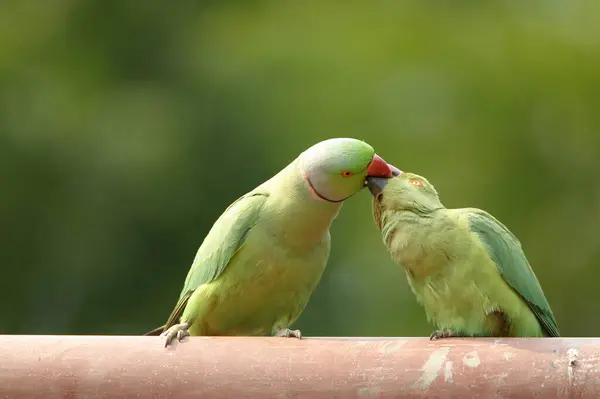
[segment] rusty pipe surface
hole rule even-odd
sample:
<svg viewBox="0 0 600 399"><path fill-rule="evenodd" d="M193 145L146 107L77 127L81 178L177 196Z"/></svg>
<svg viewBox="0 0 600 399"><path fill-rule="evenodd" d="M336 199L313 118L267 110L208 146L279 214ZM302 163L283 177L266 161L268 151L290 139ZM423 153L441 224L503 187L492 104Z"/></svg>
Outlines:
<svg viewBox="0 0 600 399"><path fill-rule="evenodd" d="M267 337L193 337L166 349L161 337L121 336L26 336L0 335L0 396L8 398L260 398L410 398L418 397L439 398L565 398L600 397L600 338L491 339L448 339L431 342L426 338L307 338L303 339Z"/></svg>

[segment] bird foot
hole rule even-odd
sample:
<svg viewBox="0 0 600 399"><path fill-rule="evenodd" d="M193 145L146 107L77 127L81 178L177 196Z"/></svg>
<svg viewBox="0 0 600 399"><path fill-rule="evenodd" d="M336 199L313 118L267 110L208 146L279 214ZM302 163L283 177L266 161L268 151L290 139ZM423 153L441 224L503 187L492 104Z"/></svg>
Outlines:
<svg viewBox="0 0 600 399"><path fill-rule="evenodd" d="M440 339L456 337L457 337L461 336L449 329L443 329L441 330L437 330L433 332L430 336L430 340L432 341Z"/></svg>
<svg viewBox="0 0 600 399"><path fill-rule="evenodd" d="M191 336L188 330L189 326L189 323L181 323L172 326L159 335L162 337L166 337L165 343L165 347L169 346L175 338L180 342L186 337Z"/></svg>
<svg viewBox="0 0 600 399"><path fill-rule="evenodd" d="M278 337L284 337L288 338L293 337L300 339L302 338L302 335L300 330L291 330L288 328L284 328L286 329L278 329L276 332L275 336Z"/></svg>

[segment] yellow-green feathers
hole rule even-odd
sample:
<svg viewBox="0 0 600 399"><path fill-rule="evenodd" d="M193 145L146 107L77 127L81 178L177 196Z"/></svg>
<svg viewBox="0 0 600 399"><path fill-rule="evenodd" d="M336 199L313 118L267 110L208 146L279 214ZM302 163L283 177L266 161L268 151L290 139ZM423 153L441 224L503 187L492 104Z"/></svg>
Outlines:
<svg viewBox="0 0 600 399"><path fill-rule="evenodd" d="M554 316L534 273L529 265L519 242L507 228L486 212L474 208L456 209L447 209L442 205L434 188L425 178L414 174L406 173L388 181L383 188L374 192L374 214L376 222L382 232L382 237L394 260L406 270L409 284L417 299L424 307L429 319L441 329L453 330L455 336L559 336L558 330Z"/></svg>

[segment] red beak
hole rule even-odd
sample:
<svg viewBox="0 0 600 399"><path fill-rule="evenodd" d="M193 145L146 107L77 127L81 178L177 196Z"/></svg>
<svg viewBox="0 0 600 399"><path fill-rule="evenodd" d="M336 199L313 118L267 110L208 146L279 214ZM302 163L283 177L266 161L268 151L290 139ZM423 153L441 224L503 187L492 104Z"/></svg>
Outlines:
<svg viewBox="0 0 600 399"><path fill-rule="evenodd" d="M375 154L372 161L369 166L367 170L367 177L379 177L390 178L394 176L398 176L402 172L394 166L387 163L379 156Z"/></svg>

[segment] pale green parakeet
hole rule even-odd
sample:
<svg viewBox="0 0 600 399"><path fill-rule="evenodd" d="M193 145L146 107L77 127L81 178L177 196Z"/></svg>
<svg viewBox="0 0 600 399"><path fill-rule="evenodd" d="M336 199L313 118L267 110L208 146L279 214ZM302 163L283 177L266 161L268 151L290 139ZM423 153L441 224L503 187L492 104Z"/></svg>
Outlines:
<svg viewBox="0 0 600 399"><path fill-rule="evenodd" d="M517 238L500 222L483 210L473 208L453 209L445 208L432 184L423 177L412 173L400 173L397 177L390 179L368 178L368 185L373 197L373 211L376 224L381 232L383 240L396 263L405 269L410 287L425 310L429 321L434 323L439 329L431 334L431 339L466 336L521 337L558 337L559 333L556 321L550 306Z"/></svg>
<svg viewBox="0 0 600 399"><path fill-rule="evenodd" d="M309 148L275 176L231 204L214 224L198 250L176 305L165 325L146 334L165 336L167 346L175 337L179 340L188 335L268 335L301 337L300 331L288 329L301 314L318 283L328 261L330 250L330 225L338 213L344 201L364 188L368 176L387 178L400 172L380 158L368 143L349 138L337 138L321 142Z"/></svg>

